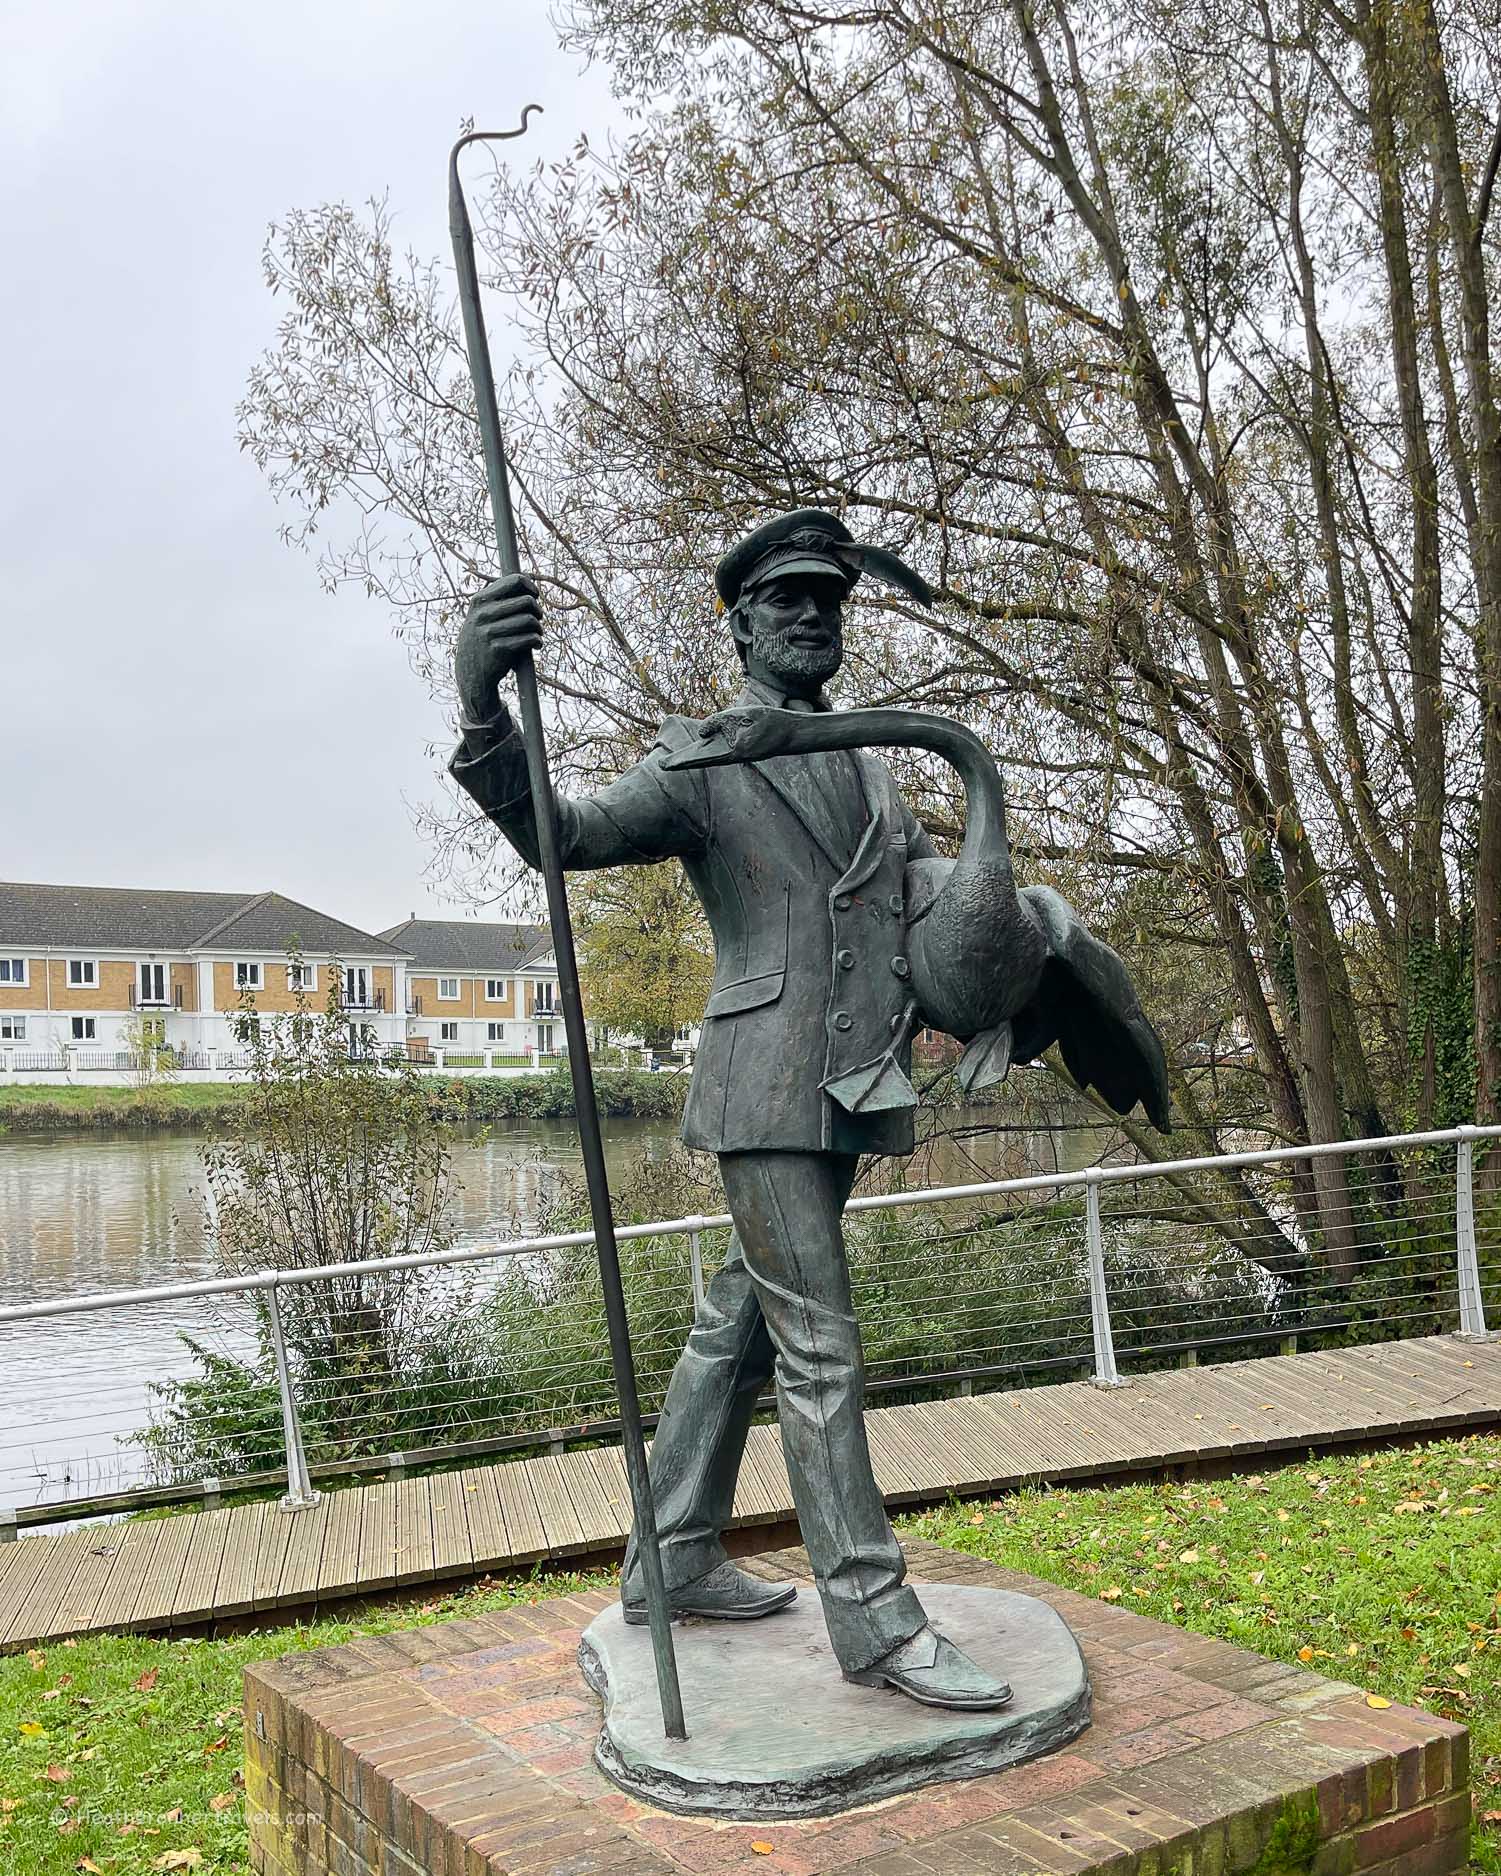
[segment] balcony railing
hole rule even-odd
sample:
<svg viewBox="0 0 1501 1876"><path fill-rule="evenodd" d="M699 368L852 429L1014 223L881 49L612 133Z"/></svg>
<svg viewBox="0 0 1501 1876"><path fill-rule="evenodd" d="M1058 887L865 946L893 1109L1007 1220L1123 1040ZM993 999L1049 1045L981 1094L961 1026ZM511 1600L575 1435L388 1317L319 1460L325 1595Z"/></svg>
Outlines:
<svg viewBox="0 0 1501 1876"><path fill-rule="evenodd" d="M132 984L129 994L129 1006L131 1010L150 1010L183 1009L183 986L178 984L169 986L162 996L151 995L141 991L138 986Z"/></svg>
<svg viewBox="0 0 1501 1876"><path fill-rule="evenodd" d="M407 1016L421 1016L423 1008L421 994L413 994L408 997L406 1008Z"/></svg>
<svg viewBox="0 0 1501 1876"><path fill-rule="evenodd" d="M347 984L343 1006L346 1012L384 1012L386 1005L386 994L383 988L368 989L356 985L352 989Z"/></svg>

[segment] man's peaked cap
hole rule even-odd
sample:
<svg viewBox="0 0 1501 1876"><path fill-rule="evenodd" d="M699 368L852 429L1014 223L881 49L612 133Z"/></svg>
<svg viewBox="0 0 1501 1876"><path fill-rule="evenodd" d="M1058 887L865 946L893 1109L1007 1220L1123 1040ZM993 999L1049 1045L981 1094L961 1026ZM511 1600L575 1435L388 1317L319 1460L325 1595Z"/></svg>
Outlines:
<svg viewBox="0 0 1501 1876"><path fill-rule="evenodd" d="M826 511L806 508L765 522L738 541L719 562L715 574L716 589L727 607L734 606L743 595L770 578L800 573L842 578L848 593L866 572L893 584L926 607L933 604L934 596L927 582L893 553L879 547L857 543L841 518Z"/></svg>

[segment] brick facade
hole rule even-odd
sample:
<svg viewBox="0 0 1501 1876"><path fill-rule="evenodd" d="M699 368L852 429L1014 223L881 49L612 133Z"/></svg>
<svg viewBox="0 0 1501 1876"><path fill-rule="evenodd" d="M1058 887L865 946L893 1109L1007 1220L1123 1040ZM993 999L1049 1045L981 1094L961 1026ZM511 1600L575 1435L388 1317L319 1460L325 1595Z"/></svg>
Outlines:
<svg viewBox="0 0 1501 1876"><path fill-rule="evenodd" d="M581 1683L574 1657L580 1632L612 1595L598 1592L260 1663L245 1672L246 1773L253 1867L262 1876L700 1876L743 1870L770 1876L965 1876L1110 1870L1113 1876L1273 1876L1443 1876L1466 1867L1470 1808L1466 1730L1412 1708L1372 1709L1358 1690L925 1543L908 1546L914 1580L991 1584L1045 1597L1069 1620L1083 1645L1095 1687L1095 1723L1063 1751L1003 1773L942 1785L829 1819L732 1825L673 1816L628 1799L592 1766L600 1704ZM809 1575L803 1552L789 1552L751 1565L764 1575Z"/></svg>

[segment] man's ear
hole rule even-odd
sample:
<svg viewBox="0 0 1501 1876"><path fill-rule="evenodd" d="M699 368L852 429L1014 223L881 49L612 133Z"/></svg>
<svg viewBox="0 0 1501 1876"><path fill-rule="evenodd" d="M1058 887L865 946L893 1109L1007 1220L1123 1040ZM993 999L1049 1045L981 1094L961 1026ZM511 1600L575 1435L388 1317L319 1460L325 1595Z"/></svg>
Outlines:
<svg viewBox="0 0 1501 1876"><path fill-rule="evenodd" d="M746 663L747 655L753 639L753 634L749 620L748 609L744 601L738 601L726 612L726 618L742 664Z"/></svg>

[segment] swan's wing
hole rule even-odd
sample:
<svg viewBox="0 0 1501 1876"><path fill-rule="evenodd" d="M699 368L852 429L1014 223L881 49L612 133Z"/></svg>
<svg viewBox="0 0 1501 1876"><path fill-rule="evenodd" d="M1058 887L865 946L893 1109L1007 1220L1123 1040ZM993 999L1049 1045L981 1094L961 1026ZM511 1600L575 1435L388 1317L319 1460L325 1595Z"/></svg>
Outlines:
<svg viewBox="0 0 1501 1876"><path fill-rule="evenodd" d="M1056 1040L1069 1072L1082 1088L1093 1086L1113 1110L1124 1116L1140 1101L1153 1125L1164 1134L1170 1130L1170 1103L1165 1056L1160 1038L1142 1009L1126 967L1116 952L1092 934L1064 899L1049 887L1024 887L1018 896L1047 937L1049 952L1036 992L1013 1017L1013 1058L1019 1060L1036 1059Z"/></svg>

